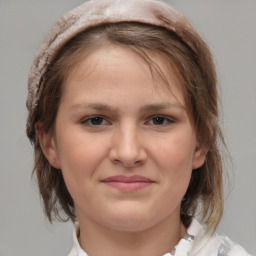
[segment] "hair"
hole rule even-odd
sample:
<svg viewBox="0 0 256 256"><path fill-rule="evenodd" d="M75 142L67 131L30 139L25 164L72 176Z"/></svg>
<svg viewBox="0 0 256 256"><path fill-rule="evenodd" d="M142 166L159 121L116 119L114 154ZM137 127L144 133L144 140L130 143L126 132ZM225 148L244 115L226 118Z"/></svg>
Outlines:
<svg viewBox="0 0 256 256"><path fill-rule="evenodd" d="M197 47L196 52L175 33L164 28L135 22L121 22L112 24L106 24L91 28L81 32L68 41L56 54L41 82L39 100L33 115L28 117L31 125L27 127L27 134L33 145L35 159L33 173L37 175L39 189L43 200L45 213L50 222L55 218L62 221L77 220L73 200L66 187L61 171L51 166L41 150L39 139L34 127L37 122L41 122L43 130L47 133L54 130L54 125L65 83L69 73L85 58L94 51L105 46L114 45L127 47L139 54L148 65L152 73L157 74L166 82L164 74L159 67L153 60L151 53L156 53L163 57L176 69L184 95L188 113L193 122L199 143L207 152L205 162L199 169L193 170L189 186L181 204L181 220L187 228L196 214L206 224L208 232L213 233L222 217L223 209L223 184L222 179L223 173L222 160L219 147L225 144L218 122L218 98L216 73L211 54L207 46L201 38L190 33L185 36L194 40Z"/></svg>

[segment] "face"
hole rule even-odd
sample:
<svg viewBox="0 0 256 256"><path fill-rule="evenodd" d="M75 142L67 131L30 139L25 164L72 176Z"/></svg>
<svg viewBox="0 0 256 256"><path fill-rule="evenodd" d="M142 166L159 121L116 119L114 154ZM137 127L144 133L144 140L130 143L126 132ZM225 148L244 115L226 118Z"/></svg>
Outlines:
<svg viewBox="0 0 256 256"><path fill-rule="evenodd" d="M167 78L170 89L163 85L160 80L154 80L147 64L134 52L126 48L111 47L94 52L85 59L69 76L65 84L63 93L56 120L54 135L47 134L41 135L41 142L46 156L51 164L62 171L66 185L74 201L79 221L85 220L93 222L108 228L118 230L137 231L144 230L161 223L168 218L178 222L180 211L180 203L187 189L193 169L200 167L204 161L204 155L196 139L196 135L185 107L185 102L179 82L173 69L165 64L164 59L154 57L154 61L160 66Z"/></svg>

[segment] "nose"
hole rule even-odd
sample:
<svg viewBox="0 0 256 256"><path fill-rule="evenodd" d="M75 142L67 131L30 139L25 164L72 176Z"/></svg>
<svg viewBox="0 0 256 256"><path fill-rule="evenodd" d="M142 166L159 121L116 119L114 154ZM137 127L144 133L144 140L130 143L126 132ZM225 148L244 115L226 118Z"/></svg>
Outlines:
<svg viewBox="0 0 256 256"><path fill-rule="evenodd" d="M123 127L119 127L115 132L112 139L112 144L111 149L109 153L110 160L116 164L122 165L127 168L131 168L136 167L146 162L147 157L147 153L143 143L142 135L136 126L126 125Z"/></svg>

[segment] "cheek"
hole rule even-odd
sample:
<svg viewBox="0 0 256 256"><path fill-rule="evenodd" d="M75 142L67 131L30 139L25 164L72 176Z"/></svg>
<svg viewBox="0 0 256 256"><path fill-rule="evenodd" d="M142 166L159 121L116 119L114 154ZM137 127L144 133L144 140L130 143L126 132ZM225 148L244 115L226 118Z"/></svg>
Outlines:
<svg viewBox="0 0 256 256"><path fill-rule="evenodd" d="M193 156L194 148L193 143L190 143L191 139L186 138L184 137L179 137L166 139L155 148L155 161L158 165L165 184L165 191L167 195L174 195L173 200L176 200L175 197L179 198L181 200L186 191L189 184L192 172Z"/></svg>
<svg viewBox="0 0 256 256"><path fill-rule="evenodd" d="M194 147L193 138L186 138L186 136L174 136L169 138L165 138L160 141L157 141L153 144L157 145L154 150L154 155L156 156L158 163L164 165L167 169L169 165L171 171L171 167L178 172L179 172L180 169L180 172L185 169L192 170L192 166L194 153Z"/></svg>
<svg viewBox="0 0 256 256"><path fill-rule="evenodd" d="M74 187L84 187L85 183L87 183L93 179L95 179L95 175L96 170L102 162L106 153L106 147L103 147L104 142L99 143L92 138L92 136L86 136L83 134L76 133L78 134L73 133L73 136L67 136L63 135L61 140L58 141L62 142L58 145L58 154L60 165L67 187L72 189Z"/></svg>
<svg viewBox="0 0 256 256"><path fill-rule="evenodd" d="M99 157L102 150L101 144L94 140L92 136L86 136L86 134L82 132L78 132L75 130L70 129L69 131L67 130L59 134L61 135L57 138L58 144L58 153L59 159L62 164L62 169L64 169L66 164L69 162L75 166L80 164L84 162L84 163L88 164L92 163L95 158ZM69 135L72 134L72 136Z"/></svg>

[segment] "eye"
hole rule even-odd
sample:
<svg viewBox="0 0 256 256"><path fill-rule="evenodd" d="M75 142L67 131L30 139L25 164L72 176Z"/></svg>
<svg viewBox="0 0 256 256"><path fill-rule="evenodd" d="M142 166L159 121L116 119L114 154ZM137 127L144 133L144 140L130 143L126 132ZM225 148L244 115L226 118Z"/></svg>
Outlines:
<svg viewBox="0 0 256 256"><path fill-rule="evenodd" d="M100 116L90 116L92 117L88 117L82 120L81 122L83 125L92 126L101 126L109 124L109 123L104 117Z"/></svg>
<svg viewBox="0 0 256 256"><path fill-rule="evenodd" d="M160 116L155 116L151 117L147 123L151 125L161 126L165 126L170 124L175 122L174 121L173 119L169 117L162 116L158 115Z"/></svg>

